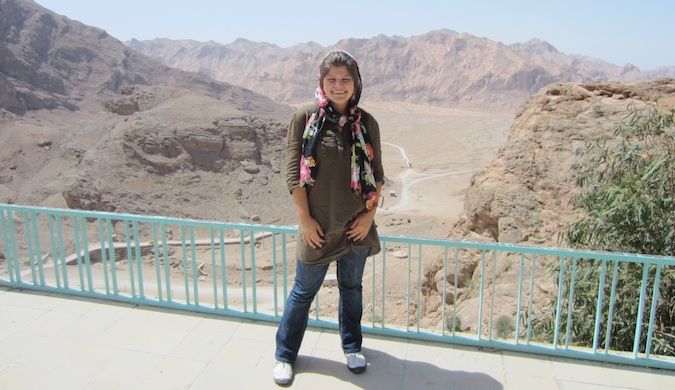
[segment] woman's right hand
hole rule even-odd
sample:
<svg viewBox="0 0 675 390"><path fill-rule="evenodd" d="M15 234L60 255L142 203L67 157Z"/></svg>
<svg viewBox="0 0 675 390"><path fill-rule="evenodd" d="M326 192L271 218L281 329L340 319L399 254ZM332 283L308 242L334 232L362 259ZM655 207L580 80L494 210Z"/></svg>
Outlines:
<svg viewBox="0 0 675 390"><path fill-rule="evenodd" d="M311 216L309 216L300 219L300 226L299 226L302 238L305 244L315 249L322 247L324 241L323 237L324 233L319 223Z"/></svg>

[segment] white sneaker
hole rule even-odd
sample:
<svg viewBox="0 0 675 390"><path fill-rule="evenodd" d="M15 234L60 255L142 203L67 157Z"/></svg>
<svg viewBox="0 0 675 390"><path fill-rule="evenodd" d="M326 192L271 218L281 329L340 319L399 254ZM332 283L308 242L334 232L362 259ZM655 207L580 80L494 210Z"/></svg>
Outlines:
<svg viewBox="0 0 675 390"><path fill-rule="evenodd" d="M273 368L273 379L276 384L281 385L285 385L290 384L293 378L293 369L291 364L286 362L281 361L277 361Z"/></svg>
<svg viewBox="0 0 675 390"><path fill-rule="evenodd" d="M365 370L367 365L365 356L360 352L353 353L345 353L348 368L351 372L356 373L361 373Z"/></svg>

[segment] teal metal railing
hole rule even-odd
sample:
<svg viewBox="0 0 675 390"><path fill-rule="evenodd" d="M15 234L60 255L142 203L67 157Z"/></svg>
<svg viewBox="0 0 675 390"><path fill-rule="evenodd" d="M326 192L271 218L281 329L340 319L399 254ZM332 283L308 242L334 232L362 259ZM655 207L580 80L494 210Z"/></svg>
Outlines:
<svg viewBox="0 0 675 390"><path fill-rule="evenodd" d="M675 357L655 345L671 342L673 335L663 335L656 319L661 303L662 275L673 275L675 258L499 244L382 236L382 252L369 258L364 275L364 331L368 333L591 360L675 369ZM0 204L0 286L28 289L269 321L279 320L294 277L296 228L243 224L100 212L45 208ZM311 310L310 325L337 329L337 289L334 271L330 270ZM627 332L615 325L618 309L627 302L635 301L631 346L617 345L617 334ZM628 269L642 275L635 288L627 290Z"/></svg>

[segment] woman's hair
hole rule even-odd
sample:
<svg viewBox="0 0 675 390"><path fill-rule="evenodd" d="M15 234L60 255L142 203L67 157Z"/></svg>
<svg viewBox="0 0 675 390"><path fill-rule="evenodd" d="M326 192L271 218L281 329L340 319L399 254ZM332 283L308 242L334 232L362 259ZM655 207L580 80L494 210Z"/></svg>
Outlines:
<svg viewBox="0 0 675 390"><path fill-rule="evenodd" d="M323 89L323 79L329 71L331 67L345 66L354 80L355 87L353 96L350 100L350 106L356 106L360 99L362 88L362 81L357 63L353 56L345 51L339 50L331 52L324 57L319 66L320 79L319 80L321 88Z"/></svg>

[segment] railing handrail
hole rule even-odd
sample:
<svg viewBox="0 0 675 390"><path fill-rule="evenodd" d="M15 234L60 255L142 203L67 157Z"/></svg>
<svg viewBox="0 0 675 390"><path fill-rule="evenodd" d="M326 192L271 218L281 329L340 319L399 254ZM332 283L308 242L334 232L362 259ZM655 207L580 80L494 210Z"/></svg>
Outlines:
<svg viewBox="0 0 675 390"><path fill-rule="evenodd" d="M653 264L658 265L675 265L675 256L666 256L632 253L607 252L553 247L541 247L507 243L491 242L463 241L441 238L433 238L402 236L381 234L379 239L384 242L394 242L410 244L420 244L456 248L483 250L501 250L521 254L546 255L576 259L613 260ZM212 220L203 220L186 218L111 212L56 208L20 205L0 203L0 208L19 211L50 212L55 215L66 216L77 216L87 218L99 218L104 217L132 221L171 224L189 224L196 227L214 227L230 229L292 234L297 233L297 226L287 226L241 223L230 223Z"/></svg>

